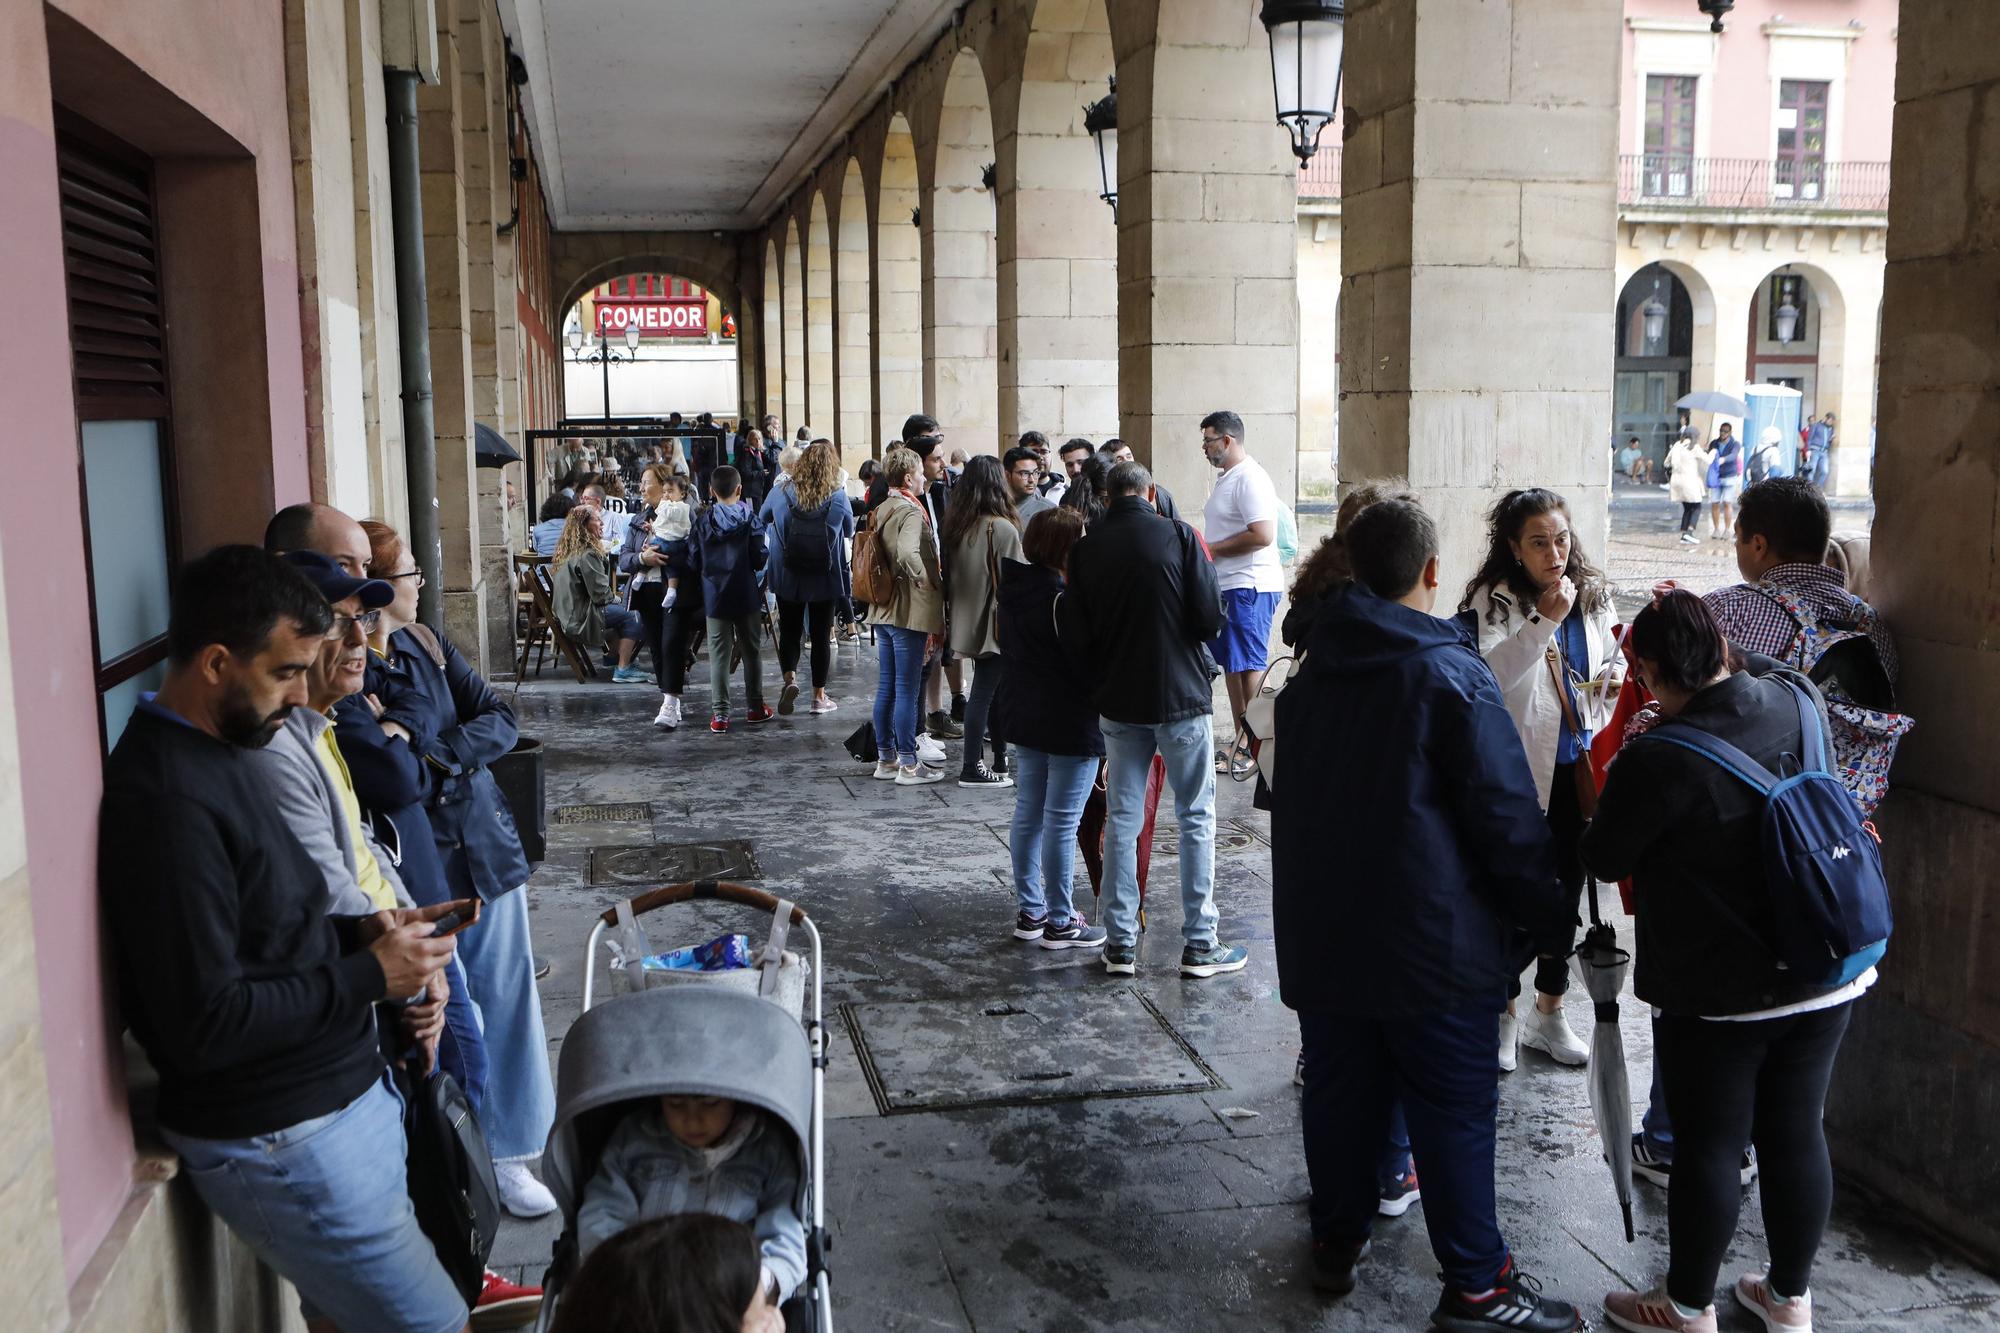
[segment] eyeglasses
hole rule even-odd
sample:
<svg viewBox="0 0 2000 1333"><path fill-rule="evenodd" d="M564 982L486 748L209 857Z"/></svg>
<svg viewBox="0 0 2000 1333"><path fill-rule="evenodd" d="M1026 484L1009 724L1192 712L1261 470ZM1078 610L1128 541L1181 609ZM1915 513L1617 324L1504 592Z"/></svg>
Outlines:
<svg viewBox="0 0 2000 1333"><path fill-rule="evenodd" d="M1019 477L1033 477L1038 474L1039 469L1032 466L1026 467L1018 467L1013 470L1012 475Z"/></svg>
<svg viewBox="0 0 2000 1333"><path fill-rule="evenodd" d="M400 573L380 575L370 575L372 577L387 581L393 581L414 578L421 581L423 577L422 571L418 568Z"/></svg>
<svg viewBox="0 0 2000 1333"><path fill-rule="evenodd" d="M1211 445L1220 445L1226 443L1229 437L1220 435L1212 435L1204 432L1201 438L1204 446Z"/></svg>
<svg viewBox="0 0 2000 1333"><path fill-rule="evenodd" d="M324 637L327 641L344 641L354 627L358 625L365 635L372 635L378 627L381 619L381 610L367 610L358 616L335 613L332 624Z"/></svg>

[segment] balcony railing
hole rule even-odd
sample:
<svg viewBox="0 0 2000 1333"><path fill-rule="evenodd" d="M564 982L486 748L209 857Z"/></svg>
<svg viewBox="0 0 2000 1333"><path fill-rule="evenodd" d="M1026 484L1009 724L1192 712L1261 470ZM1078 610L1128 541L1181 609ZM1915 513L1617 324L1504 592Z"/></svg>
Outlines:
<svg viewBox="0 0 2000 1333"><path fill-rule="evenodd" d="M1671 154L1628 154L1620 157L1620 206L1738 210L1788 210L1834 212L1884 212L1888 205L1890 163L1856 161L1800 162L1790 159L1709 158Z"/></svg>
<svg viewBox="0 0 2000 1333"><path fill-rule="evenodd" d="M1301 199L1338 199L1341 193L1341 151L1338 147L1322 146L1302 171L1297 174L1297 196Z"/></svg>

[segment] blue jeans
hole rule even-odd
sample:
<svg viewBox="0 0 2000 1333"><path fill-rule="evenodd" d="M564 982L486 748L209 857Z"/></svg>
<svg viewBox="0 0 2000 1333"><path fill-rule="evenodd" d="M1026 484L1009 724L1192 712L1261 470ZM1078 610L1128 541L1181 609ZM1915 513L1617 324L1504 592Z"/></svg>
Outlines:
<svg viewBox="0 0 2000 1333"><path fill-rule="evenodd" d="M873 717L879 758L909 766L916 765L917 731L927 635L922 631L881 623L877 627L878 686Z"/></svg>
<svg viewBox="0 0 2000 1333"><path fill-rule="evenodd" d="M1077 828L1098 768L1097 757L1057 755L1018 745L1014 749L1016 796L1010 839L1013 880L1020 912L1034 919L1046 914L1050 925L1065 926L1073 916L1072 875L1077 846Z"/></svg>
<svg viewBox="0 0 2000 1333"><path fill-rule="evenodd" d="M1109 946L1129 948L1136 944L1138 932L1137 844L1143 822L1145 792L1151 760L1156 751L1165 758L1167 781L1173 792L1180 837L1179 869L1185 943L1206 948L1217 941L1218 915L1213 903L1214 791L1212 718L1204 714L1173 723L1129 724L1101 718L1101 728L1107 751L1107 817L1103 879L1104 917Z"/></svg>
<svg viewBox="0 0 2000 1333"><path fill-rule="evenodd" d="M1385 1144L1392 1144L1398 1108L1403 1113L1424 1193L1424 1220L1447 1287L1473 1293L1492 1287L1509 1255L1497 1223L1494 1165L1498 1084L1490 1049L1497 1043L1498 1014L1482 1010L1383 1019L1315 1011L1299 1012L1304 1059L1302 1127L1311 1191L1309 1212L1314 1240L1341 1245L1357 1245L1369 1235L1377 1216Z"/></svg>
<svg viewBox="0 0 2000 1333"><path fill-rule="evenodd" d="M470 985L460 960L455 956L448 965L447 978L451 991L445 1014L445 1026L438 1043L439 1066L450 1074L464 1092L475 1113L482 1114L488 1076L488 1061L477 1009L470 994Z"/></svg>
<svg viewBox="0 0 2000 1333"><path fill-rule="evenodd" d="M488 1060L487 1094L481 1120L493 1158L501 1161L541 1156L554 1119L555 1099L530 937L526 891L518 889L484 903L480 922L457 936L458 951L482 1026Z"/></svg>
<svg viewBox="0 0 2000 1333"><path fill-rule="evenodd" d="M459 1333L468 1310L419 1227L407 1191L403 1104L385 1072L384 1078L338 1111L248 1139L211 1140L162 1131L203 1202L267 1264L297 1287L306 1319L330 1319L343 1330L381 1330L397 1333Z"/></svg>
<svg viewBox="0 0 2000 1333"><path fill-rule="evenodd" d="M606 632L606 647L615 653L617 645L625 639L642 644L645 640L641 618L638 614L621 604L615 602L606 605L603 609Z"/></svg>

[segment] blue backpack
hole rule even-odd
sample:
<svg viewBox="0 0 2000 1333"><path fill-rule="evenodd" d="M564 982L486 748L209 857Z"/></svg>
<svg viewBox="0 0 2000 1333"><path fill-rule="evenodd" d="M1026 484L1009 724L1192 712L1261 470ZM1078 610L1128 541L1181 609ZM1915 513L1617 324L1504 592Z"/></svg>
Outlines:
<svg viewBox="0 0 2000 1333"><path fill-rule="evenodd" d="M1685 748L1719 765L1766 797L1761 833L1764 877L1775 913L1779 962L1794 974L1829 987L1845 986L1883 958L1892 928L1891 904L1877 840L1853 796L1826 764L1826 744L1816 709L1808 693L1788 680L1783 682L1797 704L1801 730L1800 771L1781 779L1733 745L1690 725L1672 722L1653 729L1647 737Z"/></svg>

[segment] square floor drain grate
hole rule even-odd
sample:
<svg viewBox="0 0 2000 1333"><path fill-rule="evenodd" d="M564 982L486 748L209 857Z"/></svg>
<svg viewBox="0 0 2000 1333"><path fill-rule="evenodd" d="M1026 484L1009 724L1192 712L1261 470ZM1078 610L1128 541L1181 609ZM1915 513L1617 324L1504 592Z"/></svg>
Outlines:
<svg viewBox="0 0 2000 1333"><path fill-rule="evenodd" d="M594 885L651 887L701 879L756 880L762 876L749 839L629 847L600 847L591 849L590 883Z"/></svg>
<svg viewBox="0 0 2000 1333"><path fill-rule="evenodd" d="M649 823L652 818L652 808L649 802L565 805L556 807L553 812L554 822L559 824L608 823Z"/></svg>
<svg viewBox="0 0 2000 1333"><path fill-rule="evenodd" d="M1141 992L1123 987L1093 994L1090 1025L1075 1023L1075 994L1061 993L984 999L845 1004L841 1008L878 1107L885 1114L1218 1090L1227 1086Z"/></svg>

